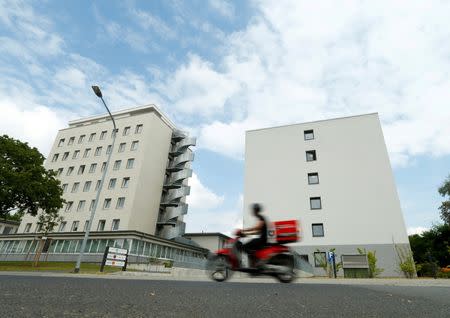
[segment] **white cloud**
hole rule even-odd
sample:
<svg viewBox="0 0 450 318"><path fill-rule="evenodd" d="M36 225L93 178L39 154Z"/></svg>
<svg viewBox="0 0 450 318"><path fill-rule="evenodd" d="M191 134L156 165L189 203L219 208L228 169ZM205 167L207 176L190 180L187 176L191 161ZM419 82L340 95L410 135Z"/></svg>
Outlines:
<svg viewBox="0 0 450 318"><path fill-rule="evenodd" d="M209 3L211 7L212 8L222 15L226 17L230 18L234 16L234 11L235 11L234 7L229 1L223 0L209 0Z"/></svg>
<svg viewBox="0 0 450 318"><path fill-rule="evenodd" d="M216 194L202 184L195 172L189 180L189 184L191 188L190 194L187 198L187 202L190 210L199 211L208 211L214 209L223 203L225 197Z"/></svg>
<svg viewBox="0 0 450 318"><path fill-rule="evenodd" d="M65 127L67 118L64 114L58 113L44 106L38 105L30 109L22 109L12 101L4 99L0 99L0 107L2 115L0 118L0 125L1 129L0 134L6 134L13 138L28 142L31 147L37 147L42 154L46 157L50 151L51 145L59 129Z"/></svg>
<svg viewBox="0 0 450 318"><path fill-rule="evenodd" d="M409 235L418 234L422 234L424 232L429 230L428 228L422 227L409 227L407 230L407 234Z"/></svg>
<svg viewBox="0 0 450 318"><path fill-rule="evenodd" d="M423 154L437 156L450 154L450 108L447 103L450 98L450 43L444 40L450 36L450 23L445 13L450 11L450 2L430 1L426 2L416 1L399 3L346 1L342 3L321 3L306 1L287 2L283 1L258 1L256 14L244 30L230 34L224 44L225 50L222 58L213 64L196 57L191 59L188 65L182 65L167 81L164 93L179 110L196 119L202 118L199 145L234 158L243 158L244 130L255 128L255 123L262 127L373 112L379 112L389 152L394 165L407 164L412 157Z"/></svg>

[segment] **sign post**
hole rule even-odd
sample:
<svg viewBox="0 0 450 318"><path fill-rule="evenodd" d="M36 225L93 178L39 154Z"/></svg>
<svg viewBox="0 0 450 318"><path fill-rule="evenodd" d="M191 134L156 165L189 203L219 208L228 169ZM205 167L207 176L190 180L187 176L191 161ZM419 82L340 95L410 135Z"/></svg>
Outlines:
<svg viewBox="0 0 450 318"><path fill-rule="evenodd" d="M105 265L108 266L122 267L122 271L126 271L127 264L128 258L128 250L126 249L110 247L108 246L105 250L103 258L101 265L100 272L103 272Z"/></svg>

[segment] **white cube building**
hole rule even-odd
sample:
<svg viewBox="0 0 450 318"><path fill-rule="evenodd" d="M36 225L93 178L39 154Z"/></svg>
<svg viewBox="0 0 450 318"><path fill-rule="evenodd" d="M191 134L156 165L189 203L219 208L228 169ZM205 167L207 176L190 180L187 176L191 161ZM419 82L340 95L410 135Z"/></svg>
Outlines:
<svg viewBox="0 0 450 318"><path fill-rule="evenodd" d="M244 215L244 226L248 227L256 221L248 211L250 203L261 202L265 209L264 213L270 221L296 219L300 221L301 241L293 244L293 248L314 266L316 275L325 275L319 264L325 257L325 252L335 247L338 263L341 255L358 254L357 248L376 251L379 267L384 269L381 276L399 276L397 265L398 258L395 246L409 249L409 243L393 175L379 119L377 113L350 117L246 131L245 163L244 206L247 210Z"/></svg>

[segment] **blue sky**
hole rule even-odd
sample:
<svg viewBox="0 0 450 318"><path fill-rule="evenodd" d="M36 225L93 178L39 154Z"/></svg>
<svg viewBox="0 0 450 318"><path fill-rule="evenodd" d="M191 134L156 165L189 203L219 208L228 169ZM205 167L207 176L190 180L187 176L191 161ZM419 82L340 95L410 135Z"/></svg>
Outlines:
<svg viewBox="0 0 450 318"><path fill-rule="evenodd" d="M244 131L250 129L373 112L379 112L408 230L412 232L426 228L439 221L438 209L441 200L436 189L450 172L450 39L450 1L379 1L373 2L351 1L334 2L310 1L115 1L0 1L0 131L29 142L47 154L58 129L65 127L68 120L103 112L102 106L91 92L90 85L97 84L101 86L108 104L114 109L155 103L178 125L198 137L187 227L188 231L228 231L239 224L242 211Z"/></svg>

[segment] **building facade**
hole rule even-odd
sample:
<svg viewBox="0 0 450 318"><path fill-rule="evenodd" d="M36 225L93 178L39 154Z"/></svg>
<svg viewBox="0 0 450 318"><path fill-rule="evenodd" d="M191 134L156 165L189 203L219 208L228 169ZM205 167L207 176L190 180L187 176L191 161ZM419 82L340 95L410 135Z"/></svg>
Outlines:
<svg viewBox="0 0 450 318"><path fill-rule="evenodd" d="M326 252L335 249L338 263L341 256L358 254L358 248L376 252L378 260L377 266L384 269L381 276L399 276L397 251L410 249L397 191L379 119L377 114L364 115L248 131L246 135L245 163L244 205L247 210L244 214L244 226L248 227L256 221L248 212L248 206L254 202L261 202L265 209L264 213L270 221L294 219L299 220L301 241L291 246L314 266L316 275L326 275L319 263L326 261Z"/></svg>
<svg viewBox="0 0 450 318"><path fill-rule="evenodd" d="M187 264L203 262L208 250L182 237L186 228L182 218L187 212L186 197L189 193L188 179L193 174L189 165L195 157L190 147L195 146L196 140L180 131L153 104L112 113L117 126L115 133L109 115L94 116L69 122L69 127L59 131L45 163L46 169L55 171L63 189L63 198L67 201L59 214L64 218L55 230L44 238L37 218L25 213L16 235L0 235L0 260L29 260L38 251L39 242L46 241L43 251L48 261L74 261L79 253L83 236L87 228L104 169L107 169L86 249L86 261L100 262L106 246L125 248L129 250L130 262L146 262L153 258L166 259ZM107 168L107 157L111 152L111 160Z"/></svg>
<svg viewBox="0 0 450 318"><path fill-rule="evenodd" d="M220 249L224 247L226 241L230 239L230 237L222 233L216 232L211 232L209 233L185 233L184 237L193 241L202 247L208 249L212 253L213 253Z"/></svg>
<svg viewBox="0 0 450 318"><path fill-rule="evenodd" d="M114 148L112 143L114 131L108 115L97 116L71 121L69 127L59 131L45 164L46 168L57 172L57 177L61 182L64 193L63 197L67 201L60 213L64 219L56 230L58 232L83 232L87 227L103 171L106 167L108 153L113 152L99 199L95 217L91 227L91 231L106 231L133 230L169 239L182 236L184 231L183 215L187 213L185 198L189 193L188 179L192 173L188 166L193 159L193 153L189 147L195 145L195 138L191 138L176 129L174 125L154 106L150 105L113 113L117 127L116 138ZM40 226L37 222L37 217L25 215L19 228L19 233L31 233L40 231Z"/></svg>
<svg viewBox="0 0 450 318"><path fill-rule="evenodd" d="M19 228L20 222L16 221L8 220L4 219L0 219L0 235L3 234L5 235L10 234L15 234Z"/></svg>

